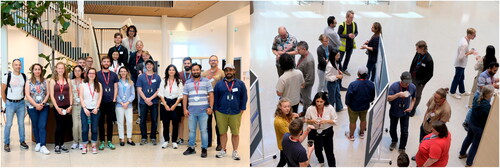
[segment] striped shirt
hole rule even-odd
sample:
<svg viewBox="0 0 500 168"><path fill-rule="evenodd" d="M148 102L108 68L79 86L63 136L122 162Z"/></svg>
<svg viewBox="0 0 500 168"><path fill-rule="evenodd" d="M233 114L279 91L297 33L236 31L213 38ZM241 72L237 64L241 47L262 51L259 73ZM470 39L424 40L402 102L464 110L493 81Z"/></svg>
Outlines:
<svg viewBox="0 0 500 168"><path fill-rule="evenodd" d="M208 94L214 91L210 82L207 78L201 77L199 81L194 82L193 78L187 80L184 87L183 94L188 96L188 111L191 113L200 113L205 112L208 107L209 109ZM195 89L195 84L196 82L196 88L198 89Z"/></svg>

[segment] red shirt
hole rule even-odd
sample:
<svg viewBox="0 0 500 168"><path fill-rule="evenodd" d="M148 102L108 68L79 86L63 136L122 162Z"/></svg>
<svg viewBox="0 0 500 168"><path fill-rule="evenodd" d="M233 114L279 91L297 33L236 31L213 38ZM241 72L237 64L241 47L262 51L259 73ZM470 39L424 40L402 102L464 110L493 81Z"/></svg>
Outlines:
<svg viewBox="0 0 500 168"><path fill-rule="evenodd" d="M433 133L426 135L419 146L419 147L418 151L416 155L416 159L417 167L422 167L427 160L429 158L436 159L440 159L429 167L446 167L449 157L449 152L451 141L451 134L452 133L448 132L448 136L443 138L435 137L431 137L434 135Z"/></svg>

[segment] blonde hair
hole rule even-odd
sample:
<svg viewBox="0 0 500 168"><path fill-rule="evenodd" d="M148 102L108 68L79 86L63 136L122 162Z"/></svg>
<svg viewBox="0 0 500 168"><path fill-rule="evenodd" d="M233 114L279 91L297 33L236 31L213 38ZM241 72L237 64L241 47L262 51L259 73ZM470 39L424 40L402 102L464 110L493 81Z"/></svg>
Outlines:
<svg viewBox="0 0 500 168"><path fill-rule="evenodd" d="M477 103L480 103L481 101L486 99L486 97L493 93L495 89L492 85L488 85L484 86L481 90L481 92L478 99L477 98Z"/></svg>
<svg viewBox="0 0 500 168"><path fill-rule="evenodd" d="M64 69L63 76L64 79L67 79L68 74L67 76L66 66L65 63L61 62L58 62L54 67L52 78L57 81L58 80L58 76L59 76L57 72L57 68L59 65L63 65Z"/></svg>
<svg viewBox="0 0 500 168"><path fill-rule="evenodd" d="M122 68L121 66L118 72L118 77L121 81L122 78L120 74L119 74L121 70L121 69L125 69L127 71L127 75L126 75L125 79L128 83L133 85L133 81L131 79L130 72L126 67L122 66Z"/></svg>
<svg viewBox="0 0 500 168"><path fill-rule="evenodd" d="M321 34L318 39L319 41L323 41L325 39L329 39L329 37L324 34Z"/></svg>
<svg viewBox="0 0 500 168"><path fill-rule="evenodd" d="M473 35L471 34L476 34L476 30L473 28L468 28L466 32L467 32L467 34Z"/></svg>
<svg viewBox="0 0 500 168"><path fill-rule="evenodd" d="M277 107L275 113L275 117L281 117L285 119L289 122L291 122L293 118L292 116L293 110L294 109L290 107L290 112L287 114L286 115L282 112L280 107L281 107L283 103L287 102L291 104L290 100L286 99L288 98L283 98L281 99L280 99L277 105Z"/></svg>

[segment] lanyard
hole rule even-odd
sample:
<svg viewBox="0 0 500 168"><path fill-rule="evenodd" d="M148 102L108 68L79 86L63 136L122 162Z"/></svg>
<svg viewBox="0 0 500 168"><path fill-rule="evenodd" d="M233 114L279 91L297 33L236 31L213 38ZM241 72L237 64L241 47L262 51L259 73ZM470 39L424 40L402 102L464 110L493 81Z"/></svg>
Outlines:
<svg viewBox="0 0 500 168"><path fill-rule="evenodd" d="M126 85L126 81L125 80L121 80L120 82L122 86L120 90L121 90L120 93L121 96L124 97L126 96L126 89L127 89Z"/></svg>
<svg viewBox="0 0 500 168"><path fill-rule="evenodd" d="M297 68L299 66L304 59L306 59L309 54L308 54L301 59L299 61L297 64Z"/></svg>
<svg viewBox="0 0 500 168"><path fill-rule="evenodd" d="M208 79L212 79L216 73L217 73L219 69L218 68L214 71L216 72L209 72L209 75L207 77Z"/></svg>
<svg viewBox="0 0 500 168"><path fill-rule="evenodd" d="M434 139L438 137L439 136L437 136L433 134L429 137L421 139L423 140L421 141L427 140Z"/></svg>
<svg viewBox="0 0 500 168"><path fill-rule="evenodd" d="M421 55L419 53L419 57L418 57L416 66L418 67L426 57L427 55L426 53L421 59Z"/></svg>
<svg viewBox="0 0 500 168"><path fill-rule="evenodd" d="M228 83L226 80L225 83L227 88L229 92L232 92L232 90L234 86L234 80L230 83L232 83L230 88L228 85Z"/></svg>
<svg viewBox="0 0 500 168"><path fill-rule="evenodd" d="M194 88L196 92L197 95L198 93L200 83L200 81L196 82L196 80L194 80Z"/></svg>
<svg viewBox="0 0 500 168"><path fill-rule="evenodd" d="M103 71L101 71L101 72L103 76L103 78L107 87L109 87L110 75L112 74L109 72L106 80L106 76L105 76Z"/></svg>
<svg viewBox="0 0 500 168"><path fill-rule="evenodd" d="M328 44L325 48L324 46L326 60L328 60L329 56Z"/></svg>
<svg viewBox="0 0 500 168"><path fill-rule="evenodd" d="M152 84L152 80L154 77L154 73L151 78L148 78L148 75L146 74L145 73L146 79L147 80L149 85L151 86Z"/></svg>
<svg viewBox="0 0 500 168"><path fill-rule="evenodd" d="M75 78L76 88L75 87L76 91L77 89L78 99L80 95L79 88L80 83L81 85L81 79L79 83L76 83L77 80Z"/></svg>
<svg viewBox="0 0 500 168"><path fill-rule="evenodd" d="M190 72L189 74L186 78L186 73L184 70L183 75L184 73L184 79L186 82L189 78L190 80L191 74Z"/></svg>
<svg viewBox="0 0 500 168"><path fill-rule="evenodd" d="M119 44L118 49L114 50L116 51L120 51L121 48L121 44L120 46ZM115 46L115 48L116 48L116 47Z"/></svg>
<svg viewBox="0 0 500 168"><path fill-rule="evenodd" d="M134 40L133 39L129 39L129 46L130 50L134 50L132 48L133 42Z"/></svg>
<svg viewBox="0 0 500 168"><path fill-rule="evenodd" d="M137 51L136 54L136 62L135 60L137 66L137 64L139 60L141 56L142 58L142 51L140 56Z"/></svg>
<svg viewBox="0 0 500 168"><path fill-rule="evenodd" d="M170 93L169 91L170 95L172 92L172 87L174 83L174 81L173 79L171 83L170 80L168 80L169 88Z"/></svg>
<svg viewBox="0 0 500 168"><path fill-rule="evenodd" d="M93 101L94 97L95 91L94 89L91 89L90 85L90 81L88 84L89 91L91 95L91 98Z"/></svg>
<svg viewBox="0 0 500 168"><path fill-rule="evenodd" d="M41 92L41 82L40 84L37 80L36 90L37 94L40 94Z"/></svg>
<svg viewBox="0 0 500 168"><path fill-rule="evenodd" d="M117 72L119 65L117 64L119 64L118 60L115 65L113 60L113 68L115 73L117 73Z"/></svg>
<svg viewBox="0 0 500 168"><path fill-rule="evenodd" d="M64 87L65 86L63 81L63 84L59 84L59 80L57 83L58 84L60 88L59 87L60 91L60 95L64 94L63 93Z"/></svg>

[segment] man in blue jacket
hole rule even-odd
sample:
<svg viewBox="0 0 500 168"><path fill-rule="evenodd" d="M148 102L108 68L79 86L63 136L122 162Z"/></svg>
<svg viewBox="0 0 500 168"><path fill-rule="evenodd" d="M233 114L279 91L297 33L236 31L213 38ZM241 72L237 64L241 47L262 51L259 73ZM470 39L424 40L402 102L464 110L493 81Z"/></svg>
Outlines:
<svg viewBox="0 0 500 168"><path fill-rule="evenodd" d="M370 103L374 100L375 96L375 87L372 81L367 80L368 75L368 71L367 67L363 66L358 68L358 79L350 83L348 87L345 100L346 106L348 106L349 122L350 120L349 130L349 134L346 134L349 140L354 141L354 132L356 128L356 123L358 116L360 120L360 125L359 138L364 138L364 132L366 129L366 116L367 112L370 107Z"/></svg>
<svg viewBox="0 0 500 168"><path fill-rule="evenodd" d="M222 149L216 156L218 158L223 158L226 154L227 134L228 126L231 130L233 150L232 157L235 160L240 160L240 157L237 151L239 143L239 129L241 124L241 120L242 114L246 109L247 95L247 90L243 81L235 78L234 75L236 71L234 66L231 64L227 64L224 68L225 78L217 82L214 88L214 110L216 114L216 121L218 126L220 137Z"/></svg>

